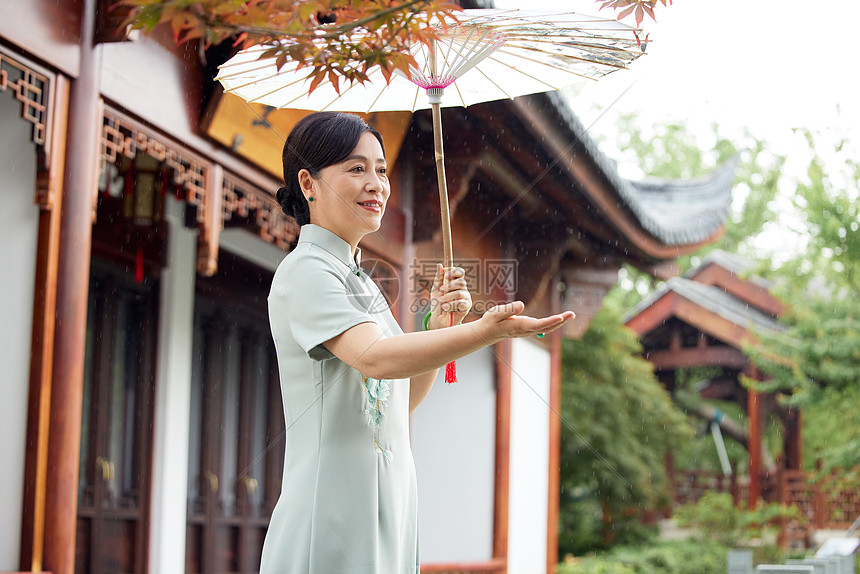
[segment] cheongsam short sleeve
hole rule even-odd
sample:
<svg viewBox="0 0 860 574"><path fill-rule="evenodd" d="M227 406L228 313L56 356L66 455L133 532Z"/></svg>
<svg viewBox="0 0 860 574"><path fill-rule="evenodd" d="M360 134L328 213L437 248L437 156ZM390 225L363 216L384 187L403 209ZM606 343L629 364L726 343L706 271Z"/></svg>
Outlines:
<svg viewBox="0 0 860 574"><path fill-rule="evenodd" d="M288 319L290 328L296 341L312 359L321 360L333 357L332 353L321 344L358 324L375 320L363 307L362 298L355 293L355 286L350 283L350 278L347 273L340 273L323 259L309 258L303 262L308 264L294 267L291 272L273 293Z"/></svg>

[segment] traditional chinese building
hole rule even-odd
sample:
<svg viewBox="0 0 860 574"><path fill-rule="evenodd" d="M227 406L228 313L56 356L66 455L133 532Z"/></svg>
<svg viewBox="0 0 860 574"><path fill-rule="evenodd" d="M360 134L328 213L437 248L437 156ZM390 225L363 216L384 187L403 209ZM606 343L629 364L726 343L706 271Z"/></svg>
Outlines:
<svg viewBox="0 0 860 574"><path fill-rule="evenodd" d="M0 412L4 464L0 479L0 570L71 572L255 572L270 512L277 498L286 440L265 304L272 273L298 232L275 203L282 139L302 113L255 108L219 93L212 81L216 52L204 63L195 47L179 48L162 32L120 43L122 31L105 16L109 1L34 0L0 4L0 177L3 286L0 361L4 368L4 398ZM730 202L731 172L718 170L707 182L656 189L621 179L560 96L537 96L444 111L456 258L470 270L477 314L489 303L519 298L533 315L568 307L579 315L564 337L583 333L622 264L629 263L662 277L672 274L672 259L718 237ZM461 359L458 385L438 385L412 419L412 437L420 485L421 551L430 572L530 572L548 570L556 561L561 332L542 340L515 340ZM428 276L424 265L441 257L429 114L422 112L367 117L385 135L394 184L383 230L362 242L363 252L405 330L415 329Z"/></svg>
<svg viewBox="0 0 860 574"><path fill-rule="evenodd" d="M749 456L747 503L754 508L762 495L769 475L772 480L778 464L767 450L762 438L763 421L770 417L778 419L783 427L784 446L780 461L782 469L801 470L802 464L801 410L780 404L777 393L761 393L742 384L742 376L761 381L761 375L745 352L745 347L756 343L762 334L771 335L785 329L777 319L785 310L784 305L769 293L769 284L751 274L754 265L738 257L721 251L713 251L707 255L701 264L683 277L674 277L637 307L625 323L640 336L645 358L653 363L657 377L672 395L676 387L675 373L680 369L706 368L713 374L696 386L700 398L735 402L747 413L746 429L724 416L715 419L715 410L704 405L698 407L698 415L716 421L727 435L747 448Z"/></svg>

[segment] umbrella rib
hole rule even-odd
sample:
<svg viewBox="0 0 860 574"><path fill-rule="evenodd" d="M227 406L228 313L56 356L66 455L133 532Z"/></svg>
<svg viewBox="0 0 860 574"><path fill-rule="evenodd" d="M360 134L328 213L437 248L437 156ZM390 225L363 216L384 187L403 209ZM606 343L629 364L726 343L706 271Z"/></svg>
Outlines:
<svg viewBox="0 0 860 574"><path fill-rule="evenodd" d="M488 30L483 36L474 43L469 50L468 54L461 56L466 46L465 42L458 53L458 58L462 57L464 62L451 72L456 77L461 76L476 65L499 47L492 44L485 44L479 51L477 49L491 32ZM467 42L471 38L471 34L466 40Z"/></svg>
<svg viewBox="0 0 860 574"><path fill-rule="evenodd" d="M420 46L421 53L424 59L423 69L416 68L416 70L420 76L426 78L428 69L432 78L434 72L433 70L429 70L430 60L427 50L428 48L422 43Z"/></svg>
<svg viewBox="0 0 860 574"><path fill-rule="evenodd" d="M413 97L412 112L413 114L416 110L418 105L417 101L420 93L420 89L416 89L414 99Z"/></svg>
<svg viewBox="0 0 860 574"><path fill-rule="evenodd" d="M491 56L488 58L513 70L546 86L553 90L560 90L561 86L556 86L544 80L522 70L518 68L512 67L507 63ZM581 74L568 70L564 70L565 72L585 78L591 79Z"/></svg>
<svg viewBox="0 0 860 574"><path fill-rule="evenodd" d="M341 98L348 92L357 86L364 85L354 80L346 89L339 93L336 91L337 96L332 100L321 109L322 112L326 110L339 99ZM375 104L381 95L382 92L381 89L379 93L371 105Z"/></svg>
<svg viewBox="0 0 860 574"><path fill-rule="evenodd" d="M270 62L261 61L264 62L259 67L247 69L243 69L239 71L235 71L231 73L223 75L219 73L219 75L215 78L217 81L228 80L233 78L240 77L246 74L256 72L263 70L272 66ZM243 65L249 62L242 62ZM280 71L276 72L280 74Z"/></svg>
<svg viewBox="0 0 860 574"><path fill-rule="evenodd" d="M376 103L381 97L383 93L383 91L389 86L386 86L386 87L379 90L376 96L370 104L366 109L365 113L370 113L370 111ZM350 90L351 88L353 86L350 86Z"/></svg>
<svg viewBox="0 0 860 574"><path fill-rule="evenodd" d="M454 32L450 36L450 40L448 43L448 48L444 58L443 57L444 66L448 65L450 55L452 50L456 35L456 31L460 28L458 27L454 27Z"/></svg>
<svg viewBox="0 0 860 574"><path fill-rule="evenodd" d="M477 72L484 76L485 79L494 86L507 97L512 100L515 96L510 94L503 88L498 84L485 72L480 68L476 68Z"/></svg>
<svg viewBox="0 0 860 574"><path fill-rule="evenodd" d="M475 53L476 49L483 43L485 39L491 32L490 30L486 30L480 38L470 45L470 42L475 33L479 31L478 26L470 26L471 29L468 35L464 40L460 42L460 47L454 61L455 62L460 59L466 62L470 61ZM459 71L462 67L455 69L452 63L452 75L459 76L463 74ZM468 51L464 56L464 52L468 47Z"/></svg>
<svg viewBox="0 0 860 574"><path fill-rule="evenodd" d="M499 49L499 46L489 45L482 49L478 55L469 59L457 69L457 76L461 76L476 66L482 61L490 56Z"/></svg>
<svg viewBox="0 0 860 574"><path fill-rule="evenodd" d="M460 105L461 103L462 107L467 107L468 105L465 100L459 88L455 82L453 85L460 100Z"/></svg>
<svg viewBox="0 0 860 574"><path fill-rule="evenodd" d="M281 85L268 92L247 100L250 103L255 103L260 101L261 99L266 98L277 92L293 86L306 80L308 78L298 78L295 80L283 85ZM276 74L267 78L260 79L262 80L260 81L271 78L276 77L280 74ZM245 84L245 86L240 86L230 91L232 91L241 88L251 84ZM291 103L302 96L298 97L288 103ZM252 85L255 82L251 82Z"/></svg>
<svg viewBox="0 0 860 574"><path fill-rule="evenodd" d="M228 91L233 92L252 85L276 78L282 75L281 72L277 72L261 78L257 78L253 80L240 85L231 87ZM265 97L277 91L293 85L305 79L304 77L285 85L281 85L271 92L258 96L253 99L247 101L254 102L260 98Z"/></svg>

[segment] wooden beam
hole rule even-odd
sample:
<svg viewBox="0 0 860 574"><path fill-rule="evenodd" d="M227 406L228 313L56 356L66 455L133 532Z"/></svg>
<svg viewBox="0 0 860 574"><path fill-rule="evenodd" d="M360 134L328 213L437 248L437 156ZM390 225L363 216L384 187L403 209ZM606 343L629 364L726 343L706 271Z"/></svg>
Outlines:
<svg viewBox="0 0 860 574"><path fill-rule="evenodd" d="M711 336L725 344L741 349L745 345L756 341L756 337L744 327L736 324L709 310L681 296L677 296L673 310L673 315L679 319Z"/></svg>
<svg viewBox="0 0 860 574"><path fill-rule="evenodd" d="M741 370L748 365L748 360L741 351L733 347L725 346L709 346L704 349L694 348L681 348L676 351L670 350L646 351L645 358L654 364L656 370L672 370L680 368L703 366L719 366Z"/></svg>
<svg viewBox="0 0 860 574"><path fill-rule="evenodd" d="M513 199L511 206L520 205L522 209L532 213L537 213L541 208L546 209L546 205L532 189L536 182L530 182L521 176L514 167L509 164L495 148L488 146L483 149L479 158L479 166L482 172L498 185L500 190Z"/></svg>
<svg viewBox="0 0 860 574"><path fill-rule="evenodd" d="M747 411L749 428L748 432L749 472L749 498L748 505L750 509L754 509L761 495L762 462L761 457L762 437L760 415L760 396L754 389L749 389ZM751 378L757 381L761 379L757 369L753 366L749 371Z"/></svg>
<svg viewBox="0 0 860 574"><path fill-rule="evenodd" d="M510 460L511 387L511 379L512 344L510 339L495 344L496 398L495 457L494 506L493 527L493 558L506 560L508 547L509 502ZM502 572L506 572L506 566Z"/></svg>
<svg viewBox="0 0 860 574"><path fill-rule="evenodd" d="M61 212L53 375L52 380L48 453L50 470L46 482L45 539L43 568L57 574L74 574L76 541L79 456L81 439L81 424L92 223L92 200L97 180L95 156L98 152L99 130L103 120L99 113L100 94L101 52L93 45L95 0L84 0L80 8L83 20L80 47L80 75L71 86L69 112L69 134L65 163L75 167L65 172L63 207Z"/></svg>
<svg viewBox="0 0 860 574"><path fill-rule="evenodd" d="M744 391L736 376L721 376L716 378L704 381L697 386L699 389L699 396L704 399L721 400L725 400L739 403L742 408L746 397ZM704 386L700 386L703 382Z"/></svg>
<svg viewBox="0 0 860 574"><path fill-rule="evenodd" d="M59 74L53 83L51 141L49 146L51 153L45 157L47 165L41 166L37 184L37 201L40 206L31 346L24 490L20 566L24 570L42 570L45 522L45 502L48 459L48 445L56 306L59 247L68 113L69 81Z"/></svg>
<svg viewBox="0 0 860 574"><path fill-rule="evenodd" d="M202 207L204 216L198 240L197 272L206 277L212 277L217 271L220 235L223 228L222 210L223 190L223 168L217 163L211 165L207 171L206 178L205 196Z"/></svg>
<svg viewBox="0 0 860 574"><path fill-rule="evenodd" d="M646 262L640 257L636 257L628 250L617 247L613 249L608 246L618 237L599 215L594 207L581 192L577 191L580 187L578 182L565 176L562 169L554 165L553 160L548 151L541 157L546 163L546 167L542 166L534 151L522 145L515 145L504 149L493 148L491 156L508 166L510 171L518 171L531 183L513 189L508 193L515 193L515 203L529 202L527 207L530 211L543 204L544 208L553 207L569 214L577 214L568 221L586 236L593 247L600 247L605 254L612 254L613 258L630 263L640 268L653 269L653 263L649 258ZM491 104L470 107L470 113L481 121L482 125L489 126L499 133L512 133L511 122L507 116L491 112ZM520 139L534 135L527 130L516 136Z"/></svg>
<svg viewBox="0 0 860 574"><path fill-rule="evenodd" d="M784 438L785 468L788 470L802 470L803 466L803 450L802 431L803 427L802 418L802 411L794 406L785 410L781 418L785 429Z"/></svg>
<svg viewBox="0 0 860 574"><path fill-rule="evenodd" d="M506 571L506 561L498 559L492 559L488 561L460 563L438 563L421 565L420 570L420 574L450 574L454 573L461 574L504 574Z"/></svg>
<svg viewBox="0 0 860 574"><path fill-rule="evenodd" d="M669 352L672 353L679 352L682 347L682 338L680 329L680 325L677 323L673 323L670 330Z"/></svg>
<svg viewBox="0 0 860 574"><path fill-rule="evenodd" d="M669 320L672 316L677 295L674 291L668 291L649 307L627 321L626 326L634 331L640 338L647 333L652 331Z"/></svg>

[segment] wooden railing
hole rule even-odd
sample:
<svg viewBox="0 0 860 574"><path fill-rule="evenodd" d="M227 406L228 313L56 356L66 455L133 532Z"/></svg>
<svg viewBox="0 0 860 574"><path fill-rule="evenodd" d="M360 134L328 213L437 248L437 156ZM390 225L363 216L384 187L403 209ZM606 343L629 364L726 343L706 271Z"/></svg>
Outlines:
<svg viewBox="0 0 860 574"><path fill-rule="evenodd" d="M488 561L471 563L463 563L431 564L422 565L420 570L421 574L506 574L506 559L492 559Z"/></svg>
<svg viewBox="0 0 860 574"><path fill-rule="evenodd" d="M860 489L839 485L837 472L823 477L817 472L782 470L765 476L762 480L762 495L765 502L774 502L795 507L799 510L800 519L787 520L781 525L780 540L784 545L797 540L808 545L811 532L817 529L847 529L860 514ZM688 472L674 471L672 475L672 485L675 505L681 505L696 502L706 491L727 492L731 494L736 505L748 505L749 476L727 477L717 472L702 471Z"/></svg>

